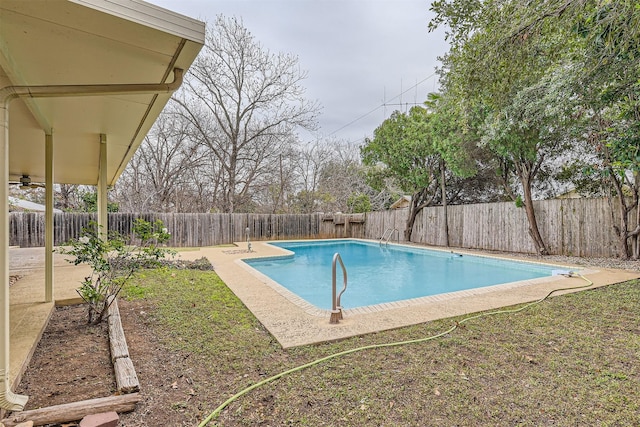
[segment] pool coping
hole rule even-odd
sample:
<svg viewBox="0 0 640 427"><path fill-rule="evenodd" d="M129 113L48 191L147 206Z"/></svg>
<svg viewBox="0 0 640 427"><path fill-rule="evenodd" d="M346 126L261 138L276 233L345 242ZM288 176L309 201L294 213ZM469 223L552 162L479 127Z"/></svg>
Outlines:
<svg viewBox="0 0 640 427"><path fill-rule="evenodd" d="M197 251L181 252L181 258L195 259L205 256L211 261L217 274L284 348L299 346L334 340L422 323L429 321L539 300L555 289L583 286L587 283L578 277L553 276L437 295L344 310L344 319L337 324L329 324L330 310L317 308L244 263L242 259L291 255L290 251L261 241L252 243L250 252L246 242L237 242L235 247L204 247ZM405 244L406 246L471 255L545 265L578 272L593 282L593 288L640 278L640 272L577 266L520 258L516 256L498 256L484 252L453 248L441 248L423 245ZM561 290L556 295L582 290ZM364 239L340 239L376 242Z"/></svg>

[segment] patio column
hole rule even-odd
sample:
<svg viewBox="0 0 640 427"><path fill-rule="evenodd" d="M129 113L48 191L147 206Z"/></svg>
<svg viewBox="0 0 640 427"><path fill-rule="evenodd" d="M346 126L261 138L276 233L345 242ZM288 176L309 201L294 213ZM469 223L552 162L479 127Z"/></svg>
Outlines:
<svg viewBox="0 0 640 427"><path fill-rule="evenodd" d="M107 138L105 134L100 134L100 151L98 176L97 195L97 212L98 224L100 227L103 239L106 239L108 234L107 187Z"/></svg>
<svg viewBox="0 0 640 427"><path fill-rule="evenodd" d="M45 302L54 302L54 270L53 257L54 235L54 203L53 160L53 137L52 133L45 134Z"/></svg>
<svg viewBox="0 0 640 427"><path fill-rule="evenodd" d="M10 319L9 312L10 308L9 281L9 205L8 201L9 173L9 104L13 97L3 95L0 99L0 248L1 252L0 257L0 409L13 410L22 410L28 400L27 396L17 395L12 392L9 382L10 356L9 352L10 344Z"/></svg>

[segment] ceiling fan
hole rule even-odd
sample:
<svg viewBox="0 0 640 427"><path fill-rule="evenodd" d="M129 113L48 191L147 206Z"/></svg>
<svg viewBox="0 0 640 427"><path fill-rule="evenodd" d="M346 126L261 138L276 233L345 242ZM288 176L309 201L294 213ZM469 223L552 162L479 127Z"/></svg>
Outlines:
<svg viewBox="0 0 640 427"><path fill-rule="evenodd" d="M18 185L19 185L19 189L23 190L39 188L44 188L44 184L32 183L31 180L30 176L26 175L22 175L20 178L19 182L12 182L9 184Z"/></svg>

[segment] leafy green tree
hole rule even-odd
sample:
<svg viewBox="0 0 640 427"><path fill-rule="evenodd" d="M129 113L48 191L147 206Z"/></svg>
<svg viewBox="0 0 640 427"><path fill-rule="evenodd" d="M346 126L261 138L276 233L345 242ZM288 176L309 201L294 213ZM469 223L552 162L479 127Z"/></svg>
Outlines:
<svg viewBox="0 0 640 427"><path fill-rule="evenodd" d="M358 194L352 194L349 198L347 202L349 209L350 213L365 213L371 211L371 204L370 197L366 194L360 193Z"/></svg>
<svg viewBox="0 0 640 427"><path fill-rule="evenodd" d="M516 93L510 105L505 106L499 113L490 115L485 123L482 143L494 152L511 163L521 184L524 197L523 202L530 225L529 232L540 254L546 254L547 250L539 232L533 206L533 195L534 181L542 172L546 162L553 160L569 150L572 142L567 129L573 106L565 100L571 99L572 92L562 85L564 80L557 82L553 73L538 82Z"/></svg>
<svg viewBox="0 0 640 427"><path fill-rule="evenodd" d="M446 94L430 93L425 104L428 111L427 129L434 145L435 149L441 157L440 172L440 200L444 213L443 217L445 244L449 247L448 212L448 203L485 201L481 198L492 193L497 184L496 177L490 167L490 158L488 150L480 146L477 142L479 138L476 132L462 126L464 122L460 117L456 99Z"/></svg>
<svg viewBox="0 0 640 427"><path fill-rule="evenodd" d="M612 205L612 215L618 218L615 228L619 236L622 257L630 257L632 245L634 258L640 256L640 216L632 217L632 212L639 207L640 165L640 9L636 0L534 0L526 2L515 0L437 0L431 4L436 15L429 27L447 26L451 49L444 59L440 82L444 92L457 102L457 116L463 120L460 128L478 133L483 144L494 153L500 165L497 169L507 184L511 173L518 177L534 243L541 254L547 251L538 231L532 203L532 188L553 175L552 165L569 163L558 176L566 179L572 174L577 185L594 193L592 182L599 182ZM582 158L567 162L571 153L579 153ZM575 149L591 146L590 152Z"/></svg>
<svg viewBox="0 0 640 427"><path fill-rule="evenodd" d="M589 131L588 136L601 163L595 169L612 191L609 198L618 222L613 226L619 238L620 256L624 258L632 257L636 259L640 257L640 209L640 28L640 8L637 1L622 0L613 2L595 1L586 3L586 9L571 11L580 21L580 31L585 39L577 88L585 104L585 110L593 119L585 124Z"/></svg>
<svg viewBox="0 0 640 427"><path fill-rule="evenodd" d="M558 157L567 145L567 138L553 120L557 117L549 106L555 106L564 113L571 110L571 96L552 91L559 86L556 74L565 65L564 60L573 45L567 28L555 28L548 24L541 25L540 31L520 33L514 32L514 22L519 22L530 13L529 4L517 1L505 1L441 0L431 4L437 16L431 23L432 28L446 23L450 29L451 51L445 56L442 82L445 92L458 101L458 114L464 123L461 128L477 132L481 137L481 144L493 152L501 165L512 169L501 169L503 173L513 170L518 178L524 197L523 201L529 222L529 231L537 252L547 255L548 251L539 231L533 205L532 189L546 162Z"/></svg>
<svg viewBox="0 0 640 427"><path fill-rule="evenodd" d="M375 189L388 188L390 194L399 189L399 195L408 193L413 196L404 239L410 239L416 216L426 206L442 205L446 216L448 203L468 203L497 200L498 196L496 191L497 181L492 169L487 167L486 150L476 145L476 135L460 128L461 121L452 107L453 100L445 95L430 94L424 107L414 107L407 113L395 112L376 129L373 140L368 140L361 150L363 161L368 167L368 182ZM447 220L443 221L445 242L448 246L448 227Z"/></svg>
<svg viewBox="0 0 640 427"><path fill-rule="evenodd" d="M375 130L373 139L367 139L361 151L364 164L370 167L369 183L375 188L383 185L386 179L390 179L404 192L412 195L410 212L404 234L406 240L410 240L416 216L423 208L432 204L436 199L439 186L440 169L442 165L441 158L435 148L427 127L428 113L423 107L414 107L406 114L396 111Z"/></svg>
<svg viewBox="0 0 640 427"><path fill-rule="evenodd" d="M561 70L573 84L573 96L581 105L581 117L573 125L575 138L584 140L591 148L591 153L586 155L581 168L566 168L577 172L573 180L579 188L593 187L592 182L599 183L609 199L616 222L614 227L619 237L620 256L626 258L632 255L637 259L640 255L640 217L631 213L639 207L640 180L637 175L640 170L640 49L640 9L636 0L582 0L566 2L555 1L547 2L538 1L531 3L530 13L515 23L514 34L521 36L539 32L546 28L566 29L564 34L571 32L572 48L564 55L568 65Z"/></svg>

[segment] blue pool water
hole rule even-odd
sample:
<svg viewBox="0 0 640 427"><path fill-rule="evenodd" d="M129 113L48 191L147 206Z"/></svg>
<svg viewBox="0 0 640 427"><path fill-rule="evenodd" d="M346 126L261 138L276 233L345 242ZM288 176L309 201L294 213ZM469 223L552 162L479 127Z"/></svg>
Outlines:
<svg viewBox="0 0 640 427"><path fill-rule="evenodd" d="M376 243L353 240L332 240L328 241L280 242L271 244L294 252L295 256L243 260L249 265L315 306L324 309L331 309L332 266L333 254L339 252L348 273L348 287L340 301L345 309L427 296L543 277L552 275L552 268L540 265L466 255L460 256L452 253L395 245L380 245ZM342 269L337 265L336 278L338 293L343 287Z"/></svg>

